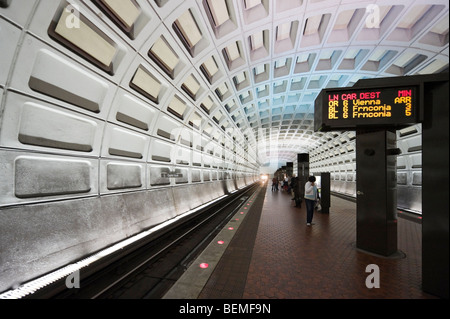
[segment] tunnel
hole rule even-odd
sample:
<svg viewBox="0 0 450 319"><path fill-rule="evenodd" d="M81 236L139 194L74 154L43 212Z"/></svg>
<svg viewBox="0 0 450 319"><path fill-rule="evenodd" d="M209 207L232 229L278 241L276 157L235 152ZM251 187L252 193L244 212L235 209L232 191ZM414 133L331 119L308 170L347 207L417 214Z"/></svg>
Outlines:
<svg viewBox="0 0 450 319"><path fill-rule="evenodd" d="M297 154L308 153L311 174L330 173L331 192L348 198L356 198L356 131L337 131L323 132L314 130L314 103L322 89L351 87L360 80L448 72L448 1L434 0L392 2L384 0L371 4L359 1L272 0L0 0L0 293L74 263L149 229L169 223L201 206L260 181L260 174L267 174L270 180L277 169L289 162L294 162L293 172L297 171ZM422 124L418 123L396 130L397 147L401 150L396 166L398 208L416 214L422 214Z"/></svg>

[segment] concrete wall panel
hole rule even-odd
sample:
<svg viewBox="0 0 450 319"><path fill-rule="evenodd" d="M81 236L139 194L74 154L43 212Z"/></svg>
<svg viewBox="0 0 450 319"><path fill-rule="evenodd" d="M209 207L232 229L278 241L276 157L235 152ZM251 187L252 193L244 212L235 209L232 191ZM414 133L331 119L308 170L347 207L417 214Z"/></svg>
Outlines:
<svg viewBox="0 0 450 319"><path fill-rule="evenodd" d="M52 202L8 208L0 210L0 246L1 256L0 271L2 275L0 281L0 290L4 290L15 284L28 280L69 263L76 261L110 245L159 223L174 217L176 213L172 194L170 189L128 193L115 196L97 197L58 202Z"/></svg>
<svg viewBox="0 0 450 319"><path fill-rule="evenodd" d="M0 146L12 147L13 148L35 150L85 156L94 156L99 155L104 123L94 118L84 117L79 114L72 111L63 109L46 102L36 100L30 97L10 92L8 92L2 122L0 129Z"/></svg>
<svg viewBox="0 0 450 319"><path fill-rule="evenodd" d="M77 197L88 197L98 194L98 165L96 160L87 158L85 159L75 157L59 156L44 154L39 154L15 151L2 151L0 155L1 162L0 171L2 178L0 181L0 207L4 206L46 201L66 199Z"/></svg>

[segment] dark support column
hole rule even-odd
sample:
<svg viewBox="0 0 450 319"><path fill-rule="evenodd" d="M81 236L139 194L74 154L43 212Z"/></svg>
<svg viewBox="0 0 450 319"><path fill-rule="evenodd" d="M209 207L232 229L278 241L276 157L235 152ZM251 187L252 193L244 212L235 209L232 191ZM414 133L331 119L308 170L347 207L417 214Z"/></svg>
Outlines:
<svg viewBox="0 0 450 319"><path fill-rule="evenodd" d="M422 226L422 285L424 291L444 298L449 298L449 87L448 80L444 82L433 82L425 83L424 92L424 123L422 127L422 210L423 215Z"/></svg>
<svg viewBox="0 0 450 319"><path fill-rule="evenodd" d="M287 162L286 165L286 173L289 178L291 178L293 175L293 162Z"/></svg>
<svg viewBox="0 0 450 319"><path fill-rule="evenodd" d="M396 133L389 131L383 130L381 131L357 131L356 144L357 194L357 248L373 253L385 256L389 256L397 252L397 226L396 171Z"/></svg>
<svg viewBox="0 0 450 319"><path fill-rule="evenodd" d="M304 194L304 188L306 183L309 176L309 154L305 153L299 153L301 154L297 154L298 164L298 175L297 173L301 197L303 200Z"/></svg>
<svg viewBox="0 0 450 319"><path fill-rule="evenodd" d="M330 173L321 173L321 194L320 192L321 200L320 199L321 207L321 212L324 213L329 213L330 203L330 188L331 184L330 177Z"/></svg>

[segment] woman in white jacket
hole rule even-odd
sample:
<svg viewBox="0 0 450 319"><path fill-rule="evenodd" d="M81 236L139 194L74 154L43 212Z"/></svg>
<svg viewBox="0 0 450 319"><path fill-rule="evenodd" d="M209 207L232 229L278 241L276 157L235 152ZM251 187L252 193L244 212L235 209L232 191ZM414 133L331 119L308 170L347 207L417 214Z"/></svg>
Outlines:
<svg viewBox="0 0 450 319"><path fill-rule="evenodd" d="M305 185L305 193L304 197L306 205L307 213L307 225L309 226L313 224L312 222L314 210L315 203L317 199L317 187L315 183L316 179L314 176L309 176L308 181Z"/></svg>

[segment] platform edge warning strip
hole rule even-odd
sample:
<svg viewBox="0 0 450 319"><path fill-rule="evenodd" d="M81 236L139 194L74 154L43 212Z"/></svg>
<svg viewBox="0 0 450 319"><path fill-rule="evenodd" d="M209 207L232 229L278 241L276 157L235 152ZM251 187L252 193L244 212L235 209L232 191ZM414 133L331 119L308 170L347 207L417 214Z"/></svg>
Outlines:
<svg viewBox="0 0 450 319"><path fill-rule="evenodd" d="M233 238L239 233L242 228L242 224L256 211L258 215L258 221L261 214L262 203L259 207L259 213L255 203L260 202L259 195L265 196L265 187L261 187L247 199L236 213L225 226L202 252L192 263L186 271L163 297L163 299L197 299L206 285L208 281L221 261L222 257L233 242ZM256 237L256 228L254 237Z"/></svg>

